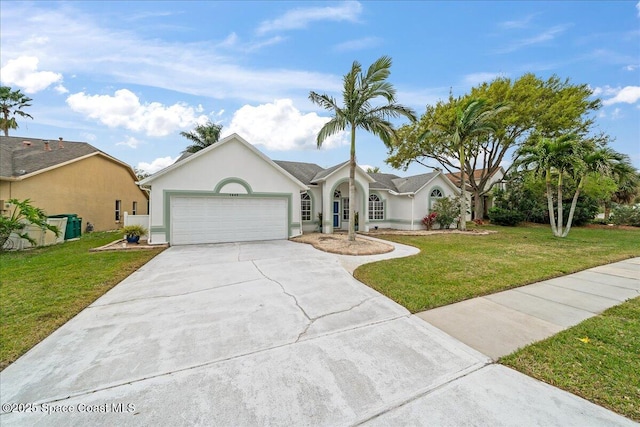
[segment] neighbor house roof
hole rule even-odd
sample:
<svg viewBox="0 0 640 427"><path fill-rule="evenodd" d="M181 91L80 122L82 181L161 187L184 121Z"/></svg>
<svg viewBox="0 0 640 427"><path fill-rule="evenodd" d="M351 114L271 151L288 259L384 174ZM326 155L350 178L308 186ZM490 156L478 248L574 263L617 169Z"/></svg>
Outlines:
<svg viewBox="0 0 640 427"><path fill-rule="evenodd" d="M460 186L460 171L455 173L447 173L446 175L456 186ZM473 173L473 178L475 182L481 179L484 169L476 169ZM494 176L497 172L502 171L504 175L504 171L502 167L498 167L490 176ZM465 178L466 178L468 183L469 175L465 174Z"/></svg>
<svg viewBox="0 0 640 427"><path fill-rule="evenodd" d="M0 136L0 178L7 180L21 180L36 174L80 160L95 155L101 155L129 169L135 179L135 174L129 165L114 158L85 142L36 139L32 138Z"/></svg>

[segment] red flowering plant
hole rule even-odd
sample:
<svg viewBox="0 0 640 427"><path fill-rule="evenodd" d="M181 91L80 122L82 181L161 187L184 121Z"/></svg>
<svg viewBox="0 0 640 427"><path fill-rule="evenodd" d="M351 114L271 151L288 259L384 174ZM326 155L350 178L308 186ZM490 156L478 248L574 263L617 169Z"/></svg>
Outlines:
<svg viewBox="0 0 640 427"><path fill-rule="evenodd" d="M436 212L432 212L424 217L421 222L428 229L426 230L431 230L433 226L436 221L437 214Z"/></svg>

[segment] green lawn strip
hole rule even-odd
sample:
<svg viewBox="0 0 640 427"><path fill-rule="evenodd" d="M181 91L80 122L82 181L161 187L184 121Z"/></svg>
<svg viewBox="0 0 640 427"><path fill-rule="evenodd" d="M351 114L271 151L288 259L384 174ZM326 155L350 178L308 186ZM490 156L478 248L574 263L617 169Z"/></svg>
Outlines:
<svg viewBox="0 0 640 427"><path fill-rule="evenodd" d="M411 257L387 260L361 266L355 272L356 278L404 306L413 313L567 274L640 255L640 229L634 230L591 228L574 228L566 239L553 237L548 226L531 225L524 227L497 227L485 226L480 229L494 230L498 233L487 235L441 234L422 236L389 235L381 237L389 240L417 247L422 252Z"/></svg>
<svg viewBox="0 0 640 427"><path fill-rule="evenodd" d="M607 310L598 316L588 319L576 326L561 332L552 337L521 349L510 355L500 359L500 362L535 378L573 393L634 420L640 422L640 296Z"/></svg>
<svg viewBox="0 0 640 427"><path fill-rule="evenodd" d="M143 251L89 252L90 248L98 247L119 239L120 235L112 233L91 233L83 236L80 240L43 248L19 252L1 253L0 261L0 369L3 369L86 307L103 294L162 251L162 249Z"/></svg>

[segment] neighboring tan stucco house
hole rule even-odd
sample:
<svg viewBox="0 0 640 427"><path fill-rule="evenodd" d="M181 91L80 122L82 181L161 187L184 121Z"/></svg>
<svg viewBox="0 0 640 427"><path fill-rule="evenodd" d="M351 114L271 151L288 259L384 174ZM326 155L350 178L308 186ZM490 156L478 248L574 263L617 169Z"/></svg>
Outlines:
<svg viewBox="0 0 640 427"><path fill-rule="evenodd" d="M86 229L87 223L91 223L96 231L118 229L123 225L124 213L146 215L148 207L148 196L136 183L136 175L130 166L86 143L57 140L50 141L30 138L1 136L0 141L0 198L4 215L9 212L5 211L7 201L13 197L20 200L30 199L33 205L44 210L47 215L68 214L76 214L82 218L82 232Z"/></svg>
<svg viewBox="0 0 640 427"><path fill-rule="evenodd" d="M348 161L326 169L311 163L271 160L239 135L233 134L194 154L182 156L176 163L141 181L140 185L150 193L150 242L154 244L164 243L179 244L213 243L258 240L285 239L307 232L320 231L319 214L322 213L322 232L327 233L347 229L349 216ZM421 221L438 198L459 195L458 189L439 171L404 178L391 174L374 173L368 174L358 166L356 173L355 209L358 213L360 231L367 231L374 226L407 230L424 229Z"/></svg>

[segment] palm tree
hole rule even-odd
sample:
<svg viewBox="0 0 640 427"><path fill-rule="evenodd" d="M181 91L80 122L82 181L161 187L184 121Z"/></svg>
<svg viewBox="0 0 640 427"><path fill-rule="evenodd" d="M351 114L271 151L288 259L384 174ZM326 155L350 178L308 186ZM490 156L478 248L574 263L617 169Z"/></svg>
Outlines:
<svg viewBox="0 0 640 427"><path fill-rule="evenodd" d="M552 231L555 237L566 237L569 233L578 198L587 178L591 173L597 176L608 175L624 160L624 156L607 147L598 148L594 142L589 140L582 140L577 134L569 134L554 138L539 138L535 144L522 147L520 151L521 158L517 164L526 167L533 166L534 172L545 178L549 214ZM571 174L578 183L573 198L566 226L564 226L563 209L563 181L566 174ZM554 214L554 205L552 193L552 181L555 177L556 180L557 192L557 222Z"/></svg>
<svg viewBox="0 0 640 427"><path fill-rule="evenodd" d="M536 175L541 176L545 179L548 209L553 236L562 237L563 218L562 205L562 189L563 177L565 173L578 159L576 152L578 147L577 142L577 138L575 134L569 134L556 138L552 138L540 137L535 144L522 147L519 151L519 157L518 166L522 166L526 168L532 167ZM552 191L552 178L554 173L557 174L558 210L558 220L557 224L554 212L554 205Z"/></svg>
<svg viewBox="0 0 640 427"><path fill-rule="evenodd" d="M333 113L333 117L322 127L317 136L317 148L321 147L324 140L328 137L343 131L348 128L351 134L349 182L349 201L355 200L356 139L356 129L361 128L372 133L380 138L388 148L396 135L395 128L389 119L404 116L415 122L416 116L410 108L395 103L395 90L392 84L387 81L392 63L391 57L383 56L372 63L365 74L360 63L354 60L351 70L343 78L343 105L339 106L333 97L311 91L308 98L314 103ZM349 206L349 224L348 237L349 241L355 241L355 218L354 213L355 203L351 202ZM383 98L387 102L381 105L371 105L379 98Z"/></svg>
<svg viewBox="0 0 640 427"><path fill-rule="evenodd" d="M31 106L32 99L22 94L20 90L12 91L10 87L6 86L0 86L0 110L1 114L0 121L0 129L4 130L4 135L9 136L8 129L17 129L18 125L15 116L27 117L33 119L33 117L21 110L24 108Z"/></svg>
<svg viewBox="0 0 640 427"><path fill-rule="evenodd" d="M569 233L578 198L586 179L589 174L594 174L607 176L612 174L618 164L622 163L625 156L607 147L604 147L591 150L583 150L581 158L574 165L574 175L579 178L579 182L574 194L566 227L561 237L566 237Z"/></svg>
<svg viewBox="0 0 640 427"><path fill-rule="evenodd" d="M180 132L180 135L190 140L193 144L186 147L183 152L195 153L219 141L222 125L215 124L209 121L204 124L199 124L191 132Z"/></svg>
<svg viewBox="0 0 640 427"><path fill-rule="evenodd" d="M466 228L467 199L466 192L466 177L468 173L472 177L473 171L466 164L466 153L472 141L486 134L497 130L497 125L495 121L496 116L509 108L507 105L500 103L490 106L485 99L471 98L456 108L454 121L440 125L438 129L428 129L419 136L419 142L435 131L442 137L450 138L453 148L457 148L460 162L460 185L461 193L459 229L464 232Z"/></svg>

